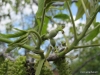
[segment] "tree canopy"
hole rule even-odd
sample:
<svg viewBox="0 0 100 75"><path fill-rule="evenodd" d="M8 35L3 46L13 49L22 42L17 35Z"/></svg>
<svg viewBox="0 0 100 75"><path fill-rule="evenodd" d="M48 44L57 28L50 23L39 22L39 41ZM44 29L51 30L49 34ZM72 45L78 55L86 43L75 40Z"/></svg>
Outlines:
<svg viewBox="0 0 100 75"><path fill-rule="evenodd" d="M0 3L0 11L1 9L0 16L0 32L1 30L0 37L0 74L3 75L77 75L84 75L82 74L89 75L94 74L98 75L100 70L98 66L99 66L99 62L100 50L99 52L100 46L100 40L99 42L100 34L99 36L100 30L100 24L99 20L97 23L97 18L99 14L100 10L100 0L1 0ZM73 13L75 10L70 9L72 8L76 8L77 10L76 14L74 16ZM81 21L83 20L84 22Z"/></svg>

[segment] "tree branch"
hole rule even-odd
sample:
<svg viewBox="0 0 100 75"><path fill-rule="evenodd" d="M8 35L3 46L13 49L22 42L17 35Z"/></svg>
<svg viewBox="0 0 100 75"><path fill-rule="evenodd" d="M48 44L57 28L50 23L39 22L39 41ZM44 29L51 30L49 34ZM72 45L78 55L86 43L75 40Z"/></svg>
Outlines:
<svg viewBox="0 0 100 75"><path fill-rule="evenodd" d="M53 61L57 59L58 57L54 52L53 54L49 54L51 55L47 58L47 61Z"/></svg>
<svg viewBox="0 0 100 75"><path fill-rule="evenodd" d="M58 55L54 53L52 55L51 53L47 59L49 61L53 61L59 58L59 55ZM74 46L73 49L81 48L92 47L96 46L100 46L100 44L95 44L93 45L81 46ZM61 52L65 51L67 51L63 49Z"/></svg>
<svg viewBox="0 0 100 75"><path fill-rule="evenodd" d="M69 4L66 0L67 5L71 18L73 26L74 32L74 37L76 41L77 38L76 29L73 17L71 10L69 6Z"/></svg>
<svg viewBox="0 0 100 75"><path fill-rule="evenodd" d="M89 20L86 24L85 28L84 28L82 33L81 34L77 39L78 40L74 40L70 46L68 47L70 48L67 48L58 54L58 57L62 57L63 56L74 48L74 46L76 46L81 39L85 36L85 34L90 26L96 15L100 9L100 6L97 6L90 16L89 19Z"/></svg>

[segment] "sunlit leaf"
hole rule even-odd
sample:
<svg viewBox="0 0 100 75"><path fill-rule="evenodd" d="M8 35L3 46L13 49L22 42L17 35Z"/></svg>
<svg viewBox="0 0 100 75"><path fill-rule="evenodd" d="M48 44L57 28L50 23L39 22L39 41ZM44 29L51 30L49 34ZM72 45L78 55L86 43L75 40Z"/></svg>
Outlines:
<svg viewBox="0 0 100 75"><path fill-rule="evenodd" d="M99 26L92 31L91 32L86 38L86 41L88 41L92 40L98 35L100 27L100 24L98 24Z"/></svg>
<svg viewBox="0 0 100 75"><path fill-rule="evenodd" d="M75 20L77 20L81 18L82 18L82 17L84 14L85 13L82 5L79 0L76 4L78 8L78 9ZM88 6L89 4L88 0L84 0L85 6L89 8Z"/></svg>
<svg viewBox="0 0 100 75"><path fill-rule="evenodd" d="M38 0L38 10L36 14L36 15L39 19L42 15L44 7L45 1L46 0Z"/></svg>
<svg viewBox="0 0 100 75"><path fill-rule="evenodd" d="M84 10L81 4L79 8L78 6L78 9L75 20L77 20L82 17L84 13Z"/></svg>
<svg viewBox="0 0 100 75"><path fill-rule="evenodd" d="M46 16L44 19L44 23L42 31L42 34L45 34L47 32L47 28L49 20Z"/></svg>

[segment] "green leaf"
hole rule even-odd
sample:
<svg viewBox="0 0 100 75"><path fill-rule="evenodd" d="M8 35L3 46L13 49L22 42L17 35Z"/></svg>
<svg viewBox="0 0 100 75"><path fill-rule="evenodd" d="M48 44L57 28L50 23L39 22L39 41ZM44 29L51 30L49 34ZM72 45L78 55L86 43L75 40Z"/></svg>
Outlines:
<svg viewBox="0 0 100 75"><path fill-rule="evenodd" d="M43 12L45 1L46 0L38 0L38 10L36 14L36 16L37 18L41 18Z"/></svg>
<svg viewBox="0 0 100 75"><path fill-rule="evenodd" d="M85 13L82 5L80 2L80 0L76 3L76 4L78 8L78 9L75 20L77 20L81 18L82 18L83 14ZM87 8L88 8L89 3L88 0L84 0L84 2Z"/></svg>
<svg viewBox="0 0 100 75"><path fill-rule="evenodd" d="M41 19L35 17L35 23L34 30L38 31L41 24Z"/></svg>
<svg viewBox="0 0 100 75"><path fill-rule="evenodd" d="M79 0L79 1L75 3L78 8L81 4L81 0Z"/></svg>
<svg viewBox="0 0 100 75"><path fill-rule="evenodd" d="M46 59L40 59L40 60L36 69L36 71L35 75L40 75L43 64L45 60Z"/></svg>
<svg viewBox="0 0 100 75"><path fill-rule="evenodd" d="M55 18L64 20L69 19L69 16L66 14L58 14L53 17Z"/></svg>
<svg viewBox="0 0 100 75"><path fill-rule="evenodd" d="M78 8L78 9L75 20L76 20L80 19L83 15L84 14L84 10L81 4Z"/></svg>
<svg viewBox="0 0 100 75"><path fill-rule="evenodd" d="M29 4L30 2L30 0L25 0L25 2Z"/></svg>
<svg viewBox="0 0 100 75"><path fill-rule="evenodd" d="M44 24L42 30L42 34L45 34L47 32L47 28L49 20L46 16L44 19Z"/></svg>
<svg viewBox="0 0 100 75"><path fill-rule="evenodd" d="M92 40L98 35L100 27L100 24L98 24L99 26L92 31L91 32L86 38L86 41L88 41Z"/></svg>

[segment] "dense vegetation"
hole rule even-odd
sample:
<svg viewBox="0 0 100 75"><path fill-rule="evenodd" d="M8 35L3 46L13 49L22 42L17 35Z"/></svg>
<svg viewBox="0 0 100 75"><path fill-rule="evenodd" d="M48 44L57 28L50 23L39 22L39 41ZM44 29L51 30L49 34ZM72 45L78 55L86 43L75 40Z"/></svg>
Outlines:
<svg viewBox="0 0 100 75"><path fill-rule="evenodd" d="M1 0L0 3L0 11L1 9L0 16L0 23L2 28L0 28L2 30L4 25L6 29L0 33L0 75L59 75L87 75L92 74L99 75L100 70L99 65L100 60L99 59L100 53L99 48L100 50L100 40L99 42L100 34L100 23L97 18L100 11L100 0L14 0L16 1L10 0ZM74 19L73 10L70 8L74 5L76 9L77 7L77 12ZM37 6L38 8L35 14L34 6ZM84 22L83 24L81 20L85 17ZM79 24L75 22L80 21ZM27 8L27 12L25 11Z"/></svg>

